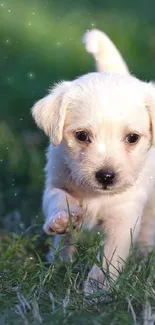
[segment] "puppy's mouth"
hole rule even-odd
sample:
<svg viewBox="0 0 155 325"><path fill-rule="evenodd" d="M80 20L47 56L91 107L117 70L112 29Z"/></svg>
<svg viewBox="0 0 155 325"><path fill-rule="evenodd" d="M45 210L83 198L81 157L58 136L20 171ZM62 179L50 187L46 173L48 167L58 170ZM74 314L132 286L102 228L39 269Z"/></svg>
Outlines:
<svg viewBox="0 0 155 325"><path fill-rule="evenodd" d="M103 185L102 188L104 190L111 190L110 187L109 189L107 185Z"/></svg>
<svg viewBox="0 0 155 325"><path fill-rule="evenodd" d="M117 190L119 188L117 188L113 185L110 186L106 185L102 185L101 189L106 192L109 191L109 192L113 192Z"/></svg>
<svg viewBox="0 0 155 325"><path fill-rule="evenodd" d="M103 185L101 189L103 190L101 191L110 192L111 193L116 191L116 189L114 187L106 185Z"/></svg>
<svg viewBox="0 0 155 325"><path fill-rule="evenodd" d="M105 196L112 196L116 195L121 194L121 193L126 191L126 188L111 188L107 186L105 186L101 188L96 191Z"/></svg>
<svg viewBox="0 0 155 325"><path fill-rule="evenodd" d="M102 185L100 186L95 186L93 187L95 192L99 192L105 194L109 194L109 193L113 194L113 193L118 191L118 188L114 187L115 186Z"/></svg>
<svg viewBox="0 0 155 325"><path fill-rule="evenodd" d="M101 185L103 186L97 189L101 192L102 192L103 195L113 195L120 194L128 190L132 185L131 183L127 183L122 186L117 185L119 186L110 185L112 186L104 185L105 186Z"/></svg>

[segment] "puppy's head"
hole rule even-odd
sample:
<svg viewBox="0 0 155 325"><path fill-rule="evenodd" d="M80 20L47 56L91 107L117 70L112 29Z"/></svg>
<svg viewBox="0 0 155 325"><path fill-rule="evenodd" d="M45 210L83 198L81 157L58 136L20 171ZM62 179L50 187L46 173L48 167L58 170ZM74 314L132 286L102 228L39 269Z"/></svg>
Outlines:
<svg viewBox="0 0 155 325"><path fill-rule="evenodd" d="M63 82L58 85L44 98L37 102L33 108L32 113L37 123L46 133L50 138L52 143L56 146L63 142L63 146L60 146L64 157L65 163L67 163L72 181L75 185L88 191L94 191L107 194L114 194L124 191L135 183L145 165L150 147L155 145L155 90L153 85L142 82L131 76L122 76L117 74L92 73L70 82Z"/></svg>

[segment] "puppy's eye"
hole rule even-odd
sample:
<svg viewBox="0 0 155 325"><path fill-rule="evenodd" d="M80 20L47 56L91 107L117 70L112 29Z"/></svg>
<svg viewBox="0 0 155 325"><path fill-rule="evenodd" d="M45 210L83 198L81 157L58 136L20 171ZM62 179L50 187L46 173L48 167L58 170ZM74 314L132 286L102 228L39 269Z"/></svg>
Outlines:
<svg viewBox="0 0 155 325"><path fill-rule="evenodd" d="M88 133L85 131L77 131L76 133L76 137L79 141L84 142L90 142L90 139Z"/></svg>
<svg viewBox="0 0 155 325"><path fill-rule="evenodd" d="M126 142L130 144L134 144L137 143L140 137L138 134L133 133L129 134L126 138Z"/></svg>

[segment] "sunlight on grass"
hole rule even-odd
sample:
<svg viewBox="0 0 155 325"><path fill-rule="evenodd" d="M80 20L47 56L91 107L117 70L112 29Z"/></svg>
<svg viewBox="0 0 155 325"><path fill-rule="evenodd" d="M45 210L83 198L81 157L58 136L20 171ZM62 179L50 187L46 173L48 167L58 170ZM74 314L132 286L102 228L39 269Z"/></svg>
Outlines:
<svg viewBox="0 0 155 325"><path fill-rule="evenodd" d="M96 254L99 245L100 239L97 235L93 236L89 244L87 240L87 234L82 236L81 242L76 242L77 256L74 263L65 264L61 262L56 265L51 265L44 261L44 255L38 251L39 236L34 235L29 238L28 232L25 238L17 235L1 235L0 266L0 281L1 293L0 297L1 305L1 319L7 322L3 324L23 324L43 324L48 324L52 322L59 324L65 320L68 324L79 324L82 320L83 324L138 324L141 319L149 313L148 317L152 317L151 305L154 305L155 301L153 288L155 279L154 272L155 255L153 251L147 263L142 262L138 256L138 251L133 251L129 260L126 264L125 270L121 273L117 283L110 281L110 288L106 294L102 290L95 294L89 297L84 297L82 289L88 270L96 261ZM94 298L99 300L94 302Z"/></svg>

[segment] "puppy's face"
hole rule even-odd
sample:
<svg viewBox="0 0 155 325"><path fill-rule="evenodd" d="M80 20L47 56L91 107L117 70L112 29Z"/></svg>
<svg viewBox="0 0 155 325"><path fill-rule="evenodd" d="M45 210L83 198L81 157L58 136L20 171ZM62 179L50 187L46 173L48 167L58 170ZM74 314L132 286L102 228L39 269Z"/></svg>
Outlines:
<svg viewBox="0 0 155 325"><path fill-rule="evenodd" d="M71 179L77 186L91 192L94 191L105 194L115 194L124 191L135 183L143 168L148 155L148 151L152 144L152 131L153 127L152 116L152 103L149 103L149 86L130 76L125 77L117 75L98 73L93 73L80 78L67 85L67 89L63 99L62 105L66 106L65 114L62 132L64 147L63 153L65 162L66 162L71 172Z"/></svg>

